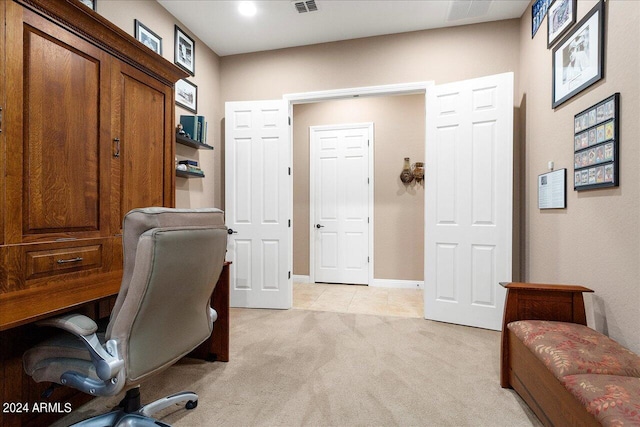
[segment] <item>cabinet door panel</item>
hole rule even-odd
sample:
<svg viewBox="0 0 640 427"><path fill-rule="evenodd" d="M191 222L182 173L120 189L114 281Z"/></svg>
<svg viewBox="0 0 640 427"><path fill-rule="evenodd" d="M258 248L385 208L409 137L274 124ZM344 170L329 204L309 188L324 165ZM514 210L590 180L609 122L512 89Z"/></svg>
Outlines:
<svg viewBox="0 0 640 427"><path fill-rule="evenodd" d="M119 228L123 217L129 210L140 207L161 206L172 206L173 198L172 185L173 167L166 167L173 164L173 129L171 120L173 99L171 88L122 63L114 65L114 83L114 125L113 134L119 138L120 152L116 161L114 179L118 183L117 187L119 214L117 218Z"/></svg>
<svg viewBox="0 0 640 427"><path fill-rule="evenodd" d="M101 175L101 165L108 165L109 147L103 147L107 134L101 131L101 124L109 122L109 57L101 50L57 26L28 11L21 18L7 21L12 47L7 53L7 78L11 78L12 90L7 93L12 126L7 134L7 193L8 207L12 217L21 220L7 222L11 243L48 240L67 237L98 237L108 223L108 217L103 209L108 201L108 174Z"/></svg>
<svg viewBox="0 0 640 427"><path fill-rule="evenodd" d="M25 216L24 233L29 234L56 231L99 230L99 100L100 62L35 31L25 31L24 94L30 101L25 110L24 125L24 166L25 170L24 207Z"/></svg>

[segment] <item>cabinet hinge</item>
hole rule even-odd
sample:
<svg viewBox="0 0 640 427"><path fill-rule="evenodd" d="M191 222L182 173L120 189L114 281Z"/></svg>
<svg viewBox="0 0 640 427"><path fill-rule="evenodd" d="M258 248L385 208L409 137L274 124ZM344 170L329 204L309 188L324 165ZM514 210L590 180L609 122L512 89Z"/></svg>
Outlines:
<svg viewBox="0 0 640 427"><path fill-rule="evenodd" d="M291 225L291 219L289 219L288 222L288 226L290 229Z"/></svg>
<svg viewBox="0 0 640 427"><path fill-rule="evenodd" d="M370 140L367 141L367 146L370 146Z"/></svg>
<svg viewBox="0 0 640 427"><path fill-rule="evenodd" d="M291 124L291 116L288 117L288 123L290 127Z"/></svg>
<svg viewBox="0 0 640 427"><path fill-rule="evenodd" d="M369 216L367 219L367 223L370 223L370 219Z"/></svg>
<svg viewBox="0 0 640 427"><path fill-rule="evenodd" d="M368 264L370 262L370 258L368 255L367 260Z"/></svg>
<svg viewBox="0 0 640 427"><path fill-rule="evenodd" d="M370 178L367 178L367 184L370 184Z"/></svg>
<svg viewBox="0 0 640 427"><path fill-rule="evenodd" d="M288 274L288 279L291 279L291 271L289 271Z"/></svg>
<svg viewBox="0 0 640 427"><path fill-rule="evenodd" d="M288 167L288 174L290 177L291 173L291 167Z"/></svg>

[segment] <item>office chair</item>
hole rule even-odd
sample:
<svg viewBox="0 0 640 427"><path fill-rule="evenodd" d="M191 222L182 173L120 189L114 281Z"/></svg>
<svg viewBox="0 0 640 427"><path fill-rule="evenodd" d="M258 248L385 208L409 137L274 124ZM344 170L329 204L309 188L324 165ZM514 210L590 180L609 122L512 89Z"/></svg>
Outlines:
<svg viewBox="0 0 640 427"><path fill-rule="evenodd" d="M113 396L126 389L126 395L114 411L80 422L78 426L151 426L166 425L152 418L152 414L177 403L187 402L185 408L190 409L196 408L198 396L192 392L184 392L172 395L141 407L139 388L141 381L169 367L198 346L210 336L217 313L210 306L210 298L223 266L226 248L227 234L222 211L215 209L192 209L146 208L133 210L125 216L123 224L123 276L120 289L105 334L98 333L96 323L88 317L77 314L69 314L37 322L42 326L52 326L67 331L27 350L23 357L24 371L37 382L50 382L72 387L95 396Z"/></svg>

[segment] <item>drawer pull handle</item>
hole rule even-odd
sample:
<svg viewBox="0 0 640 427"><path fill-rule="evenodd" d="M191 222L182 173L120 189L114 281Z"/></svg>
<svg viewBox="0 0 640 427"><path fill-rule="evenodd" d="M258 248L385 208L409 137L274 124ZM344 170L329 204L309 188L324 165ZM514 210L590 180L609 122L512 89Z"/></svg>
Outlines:
<svg viewBox="0 0 640 427"><path fill-rule="evenodd" d="M83 257L75 257L77 258L65 259L58 259L57 262L58 264L62 264L75 262L79 262L83 261Z"/></svg>

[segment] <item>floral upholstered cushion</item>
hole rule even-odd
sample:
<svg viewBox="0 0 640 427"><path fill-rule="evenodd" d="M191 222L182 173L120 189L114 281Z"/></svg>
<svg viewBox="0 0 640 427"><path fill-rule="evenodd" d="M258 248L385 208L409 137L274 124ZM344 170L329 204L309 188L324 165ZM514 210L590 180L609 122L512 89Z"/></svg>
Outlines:
<svg viewBox="0 0 640 427"><path fill-rule="evenodd" d="M586 326L571 323L535 320L525 320L510 323L507 327L531 350L560 381L567 375L595 373L600 374L640 377L640 357L604 335Z"/></svg>
<svg viewBox="0 0 640 427"><path fill-rule="evenodd" d="M609 375L588 375L571 375L564 378L564 385L587 409L603 426L640 426L640 378Z"/></svg>

